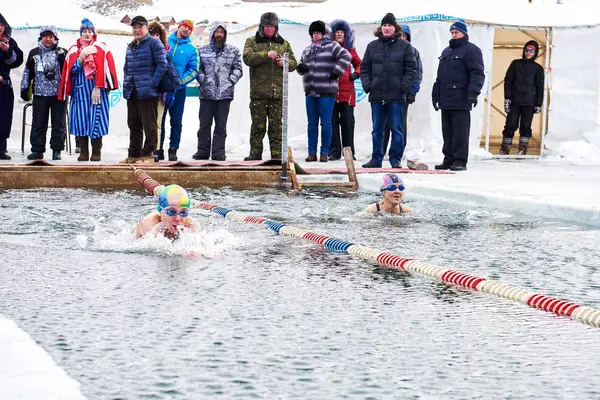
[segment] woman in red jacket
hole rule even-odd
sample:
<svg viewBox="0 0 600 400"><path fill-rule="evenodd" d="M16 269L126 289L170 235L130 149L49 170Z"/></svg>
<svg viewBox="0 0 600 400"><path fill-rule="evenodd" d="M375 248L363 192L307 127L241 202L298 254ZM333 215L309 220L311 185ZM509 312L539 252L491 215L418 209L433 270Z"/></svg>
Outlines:
<svg viewBox="0 0 600 400"><path fill-rule="evenodd" d="M354 86L354 82L359 76L361 59L358 55L354 46L354 32L352 31L348 22L344 20L334 20L331 24L331 28L333 39L346 49L348 50L351 56L351 64L339 79L339 87L334 107L332 120L333 132L329 154L329 160L339 160L342 155L342 147L351 146L353 155L355 154L354 144L354 108L356 104L356 95ZM340 127L341 129L341 142L340 139Z"/></svg>

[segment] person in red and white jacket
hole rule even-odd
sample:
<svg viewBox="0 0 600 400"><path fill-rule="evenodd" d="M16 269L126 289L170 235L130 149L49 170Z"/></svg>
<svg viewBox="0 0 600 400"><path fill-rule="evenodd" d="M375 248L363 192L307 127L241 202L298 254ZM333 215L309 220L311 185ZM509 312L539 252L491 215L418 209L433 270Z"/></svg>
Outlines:
<svg viewBox="0 0 600 400"><path fill-rule="evenodd" d="M339 77L339 85L333 112L332 122L333 132L329 154L329 160L339 160L342 156L342 147L351 146L353 157L355 152L354 143L354 128L355 124L354 115L354 108L356 105L356 94L354 84L354 80L359 78L361 59L356 51L354 47L354 33L347 21L343 20L334 20L331 24L331 28L333 39L346 49L351 54L351 63L343 74ZM340 129L341 131L341 141L340 138Z"/></svg>

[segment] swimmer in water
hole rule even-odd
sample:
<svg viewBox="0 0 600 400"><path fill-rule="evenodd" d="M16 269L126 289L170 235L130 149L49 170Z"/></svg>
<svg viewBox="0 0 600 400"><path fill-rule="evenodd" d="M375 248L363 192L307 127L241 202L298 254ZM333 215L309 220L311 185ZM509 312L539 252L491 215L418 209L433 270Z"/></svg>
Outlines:
<svg viewBox="0 0 600 400"><path fill-rule="evenodd" d="M406 206L400 204L403 199L405 187L401 178L396 174L391 173L383 175L380 191L382 192L383 196L382 200L370 205L365 212L372 213L408 214L412 212L412 209Z"/></svg>
<svg viewBox="0 0 600 400"><path fill-rule="evenodd" d="M177 239L181 230L187 230L193 232L199 232L199 225L197 221L189 216L190 199L185 189L178 185L169 185L162 190L158 198L158 212L151 213L144 217L136 227L136 239L140 238L153 231L155 237L160 234L170 239Z"/></svg>

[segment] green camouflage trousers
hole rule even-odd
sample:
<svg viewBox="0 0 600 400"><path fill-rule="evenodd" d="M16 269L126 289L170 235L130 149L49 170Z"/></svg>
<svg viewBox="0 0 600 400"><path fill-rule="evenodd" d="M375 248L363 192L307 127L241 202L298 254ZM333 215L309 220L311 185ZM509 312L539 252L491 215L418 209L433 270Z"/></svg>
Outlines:
<svg viewBox="0 0 600 400"><path fill-rule="evenodd" d="M251 99L250 104L250 110L252 122L250 136L250 155L255 155L262 156L263 148L263 139L266 131L268 134L271 158L281 158L282 136L282 99ZM268 120L268 132L267 129L267 118Z"/></svg>

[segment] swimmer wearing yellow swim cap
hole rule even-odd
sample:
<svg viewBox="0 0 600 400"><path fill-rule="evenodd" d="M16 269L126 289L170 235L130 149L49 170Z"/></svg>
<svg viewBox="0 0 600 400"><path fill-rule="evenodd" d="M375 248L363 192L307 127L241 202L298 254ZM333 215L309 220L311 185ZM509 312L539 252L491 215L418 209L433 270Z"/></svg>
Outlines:
<svg viewBox="0 0 600 400"><path fill-rule="evenodd" d="M150 213L140 221L136 229L136 238L140 238L152 231L156 237L161 234L170 239L176 239L179 235L180 230L199 231L199 225L197 221L189 216L190 199L185 189L178 185L169 185L162 190L158 198L158 203L157 212Z"/></svg>

